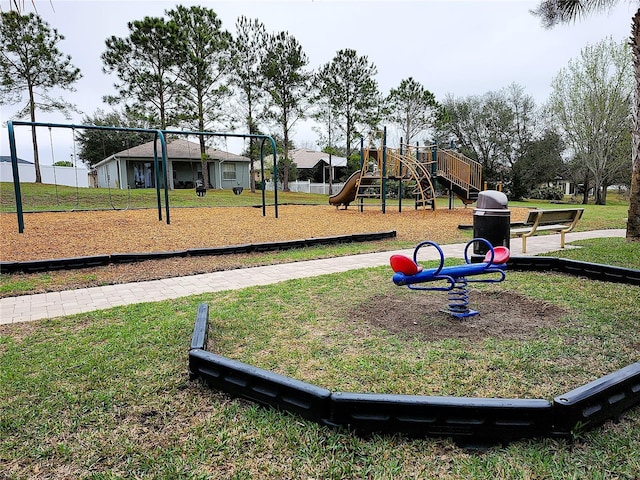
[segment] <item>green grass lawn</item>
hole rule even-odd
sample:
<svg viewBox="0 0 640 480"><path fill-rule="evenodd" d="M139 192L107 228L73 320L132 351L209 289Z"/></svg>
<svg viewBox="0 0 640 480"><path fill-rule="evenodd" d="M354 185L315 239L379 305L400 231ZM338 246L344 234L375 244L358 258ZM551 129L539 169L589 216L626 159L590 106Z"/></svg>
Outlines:
<svg viewBox="0 0 640 480"><path fill-rule="evenodd" d="M504 290L538 303L559 306L564 313L553 327L546 327L530 338L444 339L433 341L391 334L352 314L373 299L391 295L405 301L423 293L393 286L388 268L380 267L281 283L274 285L182 298L174 301L142 304L0 328L0 468L3 478L77 478L100 479L130 478L179 479L324 478L446 478L450 479L525 478L635 479L640 477L640 408L629 411L619 423L611 422L567 440L533 439L477 451L460 448L447 439L409 439L397 435L360 437L344 429L334 429L232 398L188 379L186 359L197 306L201 301L210 304L209 350L334 390L387 392L415 394L549 398L638 360L640 318L639 287L590 281L570 276L511 272L504 283L482 288ZM604 257L613 263L636 269L640 246L620 241L587 241L581 249L562 251L562 255L598 263Z"/></svg>
<svg viewBox="0 0 640 480"><path fill-rule="evenodd" d="M156 189L137 189L127 190L100 188L79 188L46 184L22 183L21 188L24 211L65 211L78 210L140 208L156 208L157 203ZM247 188L239 195L234 195L232 190L209 189L204 197L197 197L192 189L169 191L169 203L171 207L253 206L262 204L262 192L258 189L253 193ZM605 212L605 220L620 220L627 217L628 201L616 194L609 194L607 206L585 205L587 212ZM328 205L328 195L285 192L278 191L278 203L313 204ZM0 182L0 212L15 212L16 208L13 182ZM542 208L562 208L582 206L568 200L563 203L553 203L541 200L533 200L521 202L509 201L509 207ZM449 203L448 198L438 198L437 208L447 208ZM274 203L274 192L266 191L265 195L267 204ZM387 199L387 205L391 208L396 208L398 199ZM403 209L412 204L412 199L403 199ZM161 191L161 200L164 205L164 191ZM457 199L454 205L461 206L461 202Z"/></svg>
<svg viewBox="0 0 640 480"><path fill-rule="evenodd" d="M21 189L24 212L39 211L60 211L141 208L157 208L157 194L155 189L137 189L127 190L100 188L80 188L43 184L23 183ZM262 193L259 189L253 193L246 189L239 195L235 195L231 190L209 190L204 197L197 197L194 190L169 190L169 207L253 206L262 204ZM327 204L327 195L282 192L278 192L278 203L317 204ZM8 182L0 182L0 212L15 212L16 206L13 184ZM265 195L265 202L270 205L274 203L274 193L267 191ZM161 203L164 207L164 191L161 191Z"/></svg>

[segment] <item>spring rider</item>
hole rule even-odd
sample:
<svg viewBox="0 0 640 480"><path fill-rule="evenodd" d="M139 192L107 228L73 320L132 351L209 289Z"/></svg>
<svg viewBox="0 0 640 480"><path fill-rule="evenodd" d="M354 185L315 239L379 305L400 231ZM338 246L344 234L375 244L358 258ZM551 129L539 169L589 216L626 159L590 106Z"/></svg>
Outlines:
<svg viewBox="0 0 640 480"><path fill-rule="evenodd" d="M403 255L392 255L389 260L394 273L392 280L397 286L406 286L411 290L447 291L449 304L444 311L459 319L477 315L479 312L469 308L469 293L468 284L473 282L492 283L502 282L505 278L506 264L510 256L509 248L500 246L494 247L485 238L475 238L466 244L464 251L465 264L444 267L444 253L437 243L430 241L421 242L415 248L413 255L413 260ZM418 263L417 259L419 250L425 246L434 246L438 252L440 257L439 267L431 269L423 269ZM484 242L490 248L482 263L471 263L468 256L468 249L476 242ZM448 285L444 286L423 286L422 284L441 280L447 281ZM497 278L470 279L467 277L486 275L487 274L497 274Z"/></svg>

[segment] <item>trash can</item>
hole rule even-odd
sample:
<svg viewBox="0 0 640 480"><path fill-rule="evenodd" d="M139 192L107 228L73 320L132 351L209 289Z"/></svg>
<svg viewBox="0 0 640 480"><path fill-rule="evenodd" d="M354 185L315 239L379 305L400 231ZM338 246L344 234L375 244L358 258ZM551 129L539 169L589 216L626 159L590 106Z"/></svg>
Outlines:
<svg viewBox="0 0 640 480"><path fill-rule="evenodd" d="M473 226L474 238L484 238L494 246L504 246L509 248L510 244L510 211L507 207L508 201L507 197L503 192L492 190L479 192L476 209L475 207L473 214ZM473 249L474 254L482 255L486 254L489 249L487 245L483 242L475 242Z"/></svg>

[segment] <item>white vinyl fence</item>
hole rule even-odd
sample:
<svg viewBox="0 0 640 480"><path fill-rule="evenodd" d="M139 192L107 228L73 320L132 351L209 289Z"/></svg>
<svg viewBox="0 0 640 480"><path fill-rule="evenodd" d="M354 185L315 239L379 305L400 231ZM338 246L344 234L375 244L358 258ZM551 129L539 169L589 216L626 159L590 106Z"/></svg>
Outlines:
<svg viewBox="0 0 640 480"><path fill-rule="evenodd" d="M69 167L45 165L40 165L41 176L43 183L70 186L89 187L88 171L86 167ZM35 164L18 164L18 172L21 183L34 183L36 178L35 173ZM0 181L5 182L13 182L13 175L11 163L7 162L0 162Z"/></svg>
<svg viewBox="0 0 640 480"><path fill-rule="evenodd" d="M329 191L329 183L313 183L309 181L290 181L288 184L290 192L293 192L323 194L328 195L338 193L344 185L344 183L333 183L331 194ZM265 190L269 191L273 191L274 185L272 181L267 181L266 183ZM279 190L283 185L279 182Z"/></svg>

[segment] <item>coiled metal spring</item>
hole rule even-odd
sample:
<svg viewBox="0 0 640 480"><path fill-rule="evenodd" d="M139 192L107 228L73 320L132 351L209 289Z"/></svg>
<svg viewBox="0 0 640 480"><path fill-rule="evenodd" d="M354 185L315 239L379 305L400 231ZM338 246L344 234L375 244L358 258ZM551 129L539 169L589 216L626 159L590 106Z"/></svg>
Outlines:
<svg viewBox="0 0 640 480"><path fill-rule="evenodd" d="M479 312L469 309L469 295L468 282L465 277L456 277L452 286L448 293L448 299L449 303L446 312L458 318L465 318L476 314Z"/></svg>

